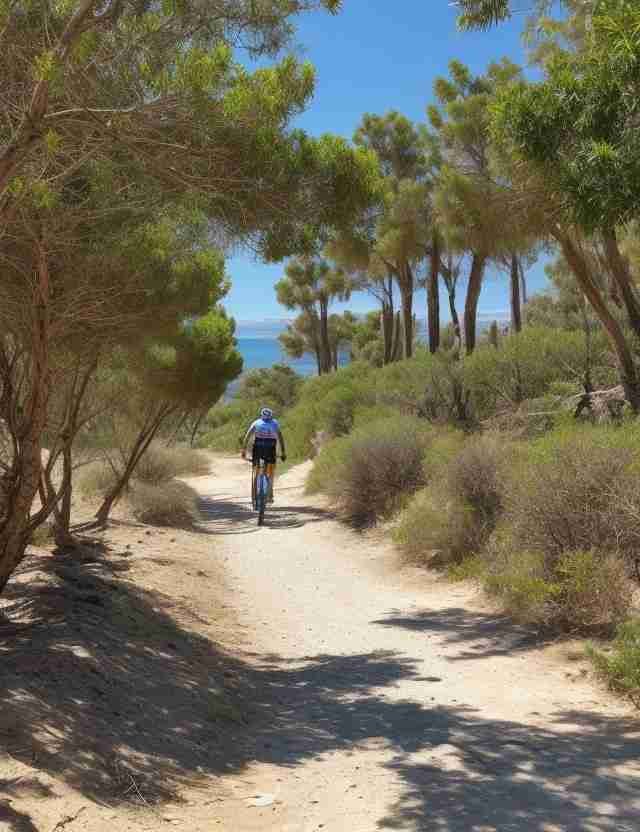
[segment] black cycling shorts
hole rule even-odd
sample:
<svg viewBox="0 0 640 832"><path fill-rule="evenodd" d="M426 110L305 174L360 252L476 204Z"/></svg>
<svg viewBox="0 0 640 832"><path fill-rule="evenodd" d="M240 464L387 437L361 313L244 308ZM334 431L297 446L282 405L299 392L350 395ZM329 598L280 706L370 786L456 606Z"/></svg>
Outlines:
<svg viewBox="0 0 640 832"><path fill-rule="evenodd" d="M276 464L277 439L260 439L255 441L253 445L252 460L254 465L258 464L259 460L263 459L266 464Z"/></svg>

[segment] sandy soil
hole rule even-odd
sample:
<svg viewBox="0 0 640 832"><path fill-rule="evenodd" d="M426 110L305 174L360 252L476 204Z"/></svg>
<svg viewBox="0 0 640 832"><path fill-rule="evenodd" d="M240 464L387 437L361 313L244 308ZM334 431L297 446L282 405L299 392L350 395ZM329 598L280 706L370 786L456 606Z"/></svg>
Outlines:
<svg viewBox="0 0 640 832"><path fill-rule="evenodd" d="M595 685L574 644L546 644L484 606L472 588L447 584L424 572L400 567L385 541L356 535L339 525L321 501L302 496L306 465L293 469L277 482L276 503L259 529L247 503L248 467L237 459L217 460L214 475L189 482L201 494L202 526L197 532L163 532L125 524L112 529L101 542L104 552L94 563L32 558L12 587L10 619L19 617L24 581L41 588L35 608L22 614L35 616L40 625L10 636L0 625L0 740L6 756L0 759L0 830L23 832L183 829L192 832L313 832L433 831L636 832L640 829L640 720Z"/></svg>

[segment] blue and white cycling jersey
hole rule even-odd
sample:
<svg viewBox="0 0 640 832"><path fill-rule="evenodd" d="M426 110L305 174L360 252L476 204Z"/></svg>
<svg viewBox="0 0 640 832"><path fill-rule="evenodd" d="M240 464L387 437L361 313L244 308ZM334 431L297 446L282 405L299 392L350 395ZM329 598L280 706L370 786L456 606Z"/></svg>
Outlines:
<svg viewBox="0 0 640 832"><path fill-rule="evenodd" d="M254 434L256 440L277 440L279 431L279 424L276 419L266 420L259 418L253 422L249 430L249 432Z"/></svg>

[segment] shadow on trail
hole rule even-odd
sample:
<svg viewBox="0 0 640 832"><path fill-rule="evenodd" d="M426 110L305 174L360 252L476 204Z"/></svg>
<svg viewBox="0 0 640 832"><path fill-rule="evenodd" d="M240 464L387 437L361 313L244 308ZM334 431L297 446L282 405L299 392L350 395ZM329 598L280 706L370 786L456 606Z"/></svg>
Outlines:
<svg viewBox="0 0 640 832"><path fill-rule="evenodd" d="M40 832L34 824L30 816L13 808L8 801L0 798L0 823L6 824L5 828L14 832Z"/></svg>
<svg viewBox="0 0 640 832"><path fill-rule="evenodd" d="M443 636L442 642L451 645L469 645L455 655L447 657L447 660L453 662L509 655L538 648L550 640L533 628L517 624L507 616L492 612L486 613L451 607L453 608L404 613L398 610L391 611L387 617L373 621L373 624L388 627L396 627L429 635Z"/></svg>
<svg viewBox="0 0 640 832"><path fill-rule="evenodd" d="M201 497L198 504L202 522L198 530L203 534L222 535L246 534L258 532L257 516L251 505L250 500L233 497L214 497ZM265 515L264 527L278 529L299 528L308 524L334 518L331 512L314 506L278 505L269 505Z"/></svg>
<svg viewBox="0 0 640 832"><path fill-rule="evenodd" d="M425 701L399 701L385 695L405 679L419 685L421 664L394 651L312 656L293 661L272 654L256 660L223 652L216 644L189 630L189 612L167 596L141 589L116 575L126 575L127 560L103 557L83 564L65 555L34 560L22 569L22 581L10 583L9 604L19 604L26 591L36 599L30 610L33 623L30 631L0 639L0 742L12 756L64 780L87 796L108 803L132 797L132 782L149 803L178 798L180 787L212 774L233 774L257 760L290 769L333 752L376 746L391 752L390 772L401 781L402 794L377 828L408 830L524 830L538 832L556 827L568 832L637 829L640 822L638 778L621 766L636 766L640 757L639 723L589 714L558 713L554 725L541 730L506 720L485 720L470 708L430 707ZM13 832L36 832L29 818L0 801L0 816ZM437 750L444 758L438 762L428 759Z"/></svg>

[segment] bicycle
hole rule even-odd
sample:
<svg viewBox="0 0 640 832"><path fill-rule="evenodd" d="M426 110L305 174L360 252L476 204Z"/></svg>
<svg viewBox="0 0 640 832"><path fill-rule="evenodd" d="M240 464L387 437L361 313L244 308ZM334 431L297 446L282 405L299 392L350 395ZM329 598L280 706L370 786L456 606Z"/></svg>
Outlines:
<svg viewBox="0 0 640 832"><path fill-rule="evenodd" d="M252 503L254 510L258 512L258 525L263 526L266 506L272 487L272 476L268 472L269 468L273 469L273 465L265 463L265 460L260 458L255 466L252 463Z"/></svg>

